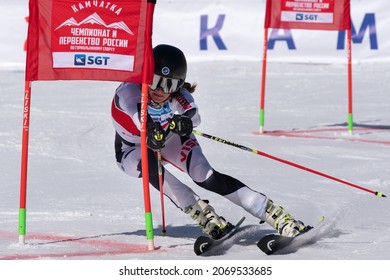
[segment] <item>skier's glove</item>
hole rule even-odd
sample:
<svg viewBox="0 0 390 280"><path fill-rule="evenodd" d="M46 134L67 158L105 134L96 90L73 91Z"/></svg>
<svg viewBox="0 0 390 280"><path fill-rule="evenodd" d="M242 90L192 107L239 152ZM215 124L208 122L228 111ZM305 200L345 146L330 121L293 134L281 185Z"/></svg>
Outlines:
<svg viewBox="0 0 390 280"><path fill-rule="evenodd" d="M147 144L149 148L154 149L160 149L164 147L164 145L166 138L166 133L159 122L150 122L149 124L148 122L147 135Z"/></svg>
<svg viewBox="0 0 390 280"><path fill-rule="evenodd" d="M191 118L185 115L174 115L170 122L169 127L169 128L172 132L176 133L180 136L187 136L191 135L193 128L193 124Z"/></svg>

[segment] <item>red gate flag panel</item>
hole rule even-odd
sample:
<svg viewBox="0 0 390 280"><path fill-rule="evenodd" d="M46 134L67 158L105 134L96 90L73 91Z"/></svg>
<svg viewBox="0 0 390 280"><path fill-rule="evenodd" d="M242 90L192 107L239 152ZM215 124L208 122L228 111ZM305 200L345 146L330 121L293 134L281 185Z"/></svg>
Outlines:
<svg viewBox="0 0 390 280"><path fill-rule="evenodd" d="M348 30L351 28L350 11L350 0L267 0L265 23L265 28L294 29L335 30Z"/></svg>
<svg viewBox="0 0 390 280"><path fill-rule="evenodd" d="M147 10L147 0L113 0L107 1L99 0L30 0L29 4L30 12L27 44L26 81L43 80L99 80L141 82L151 83L152 75L147 75L147 81L142 80L142 70L144 63L144 57L152 57L151 31L146 30Z"/></svg>

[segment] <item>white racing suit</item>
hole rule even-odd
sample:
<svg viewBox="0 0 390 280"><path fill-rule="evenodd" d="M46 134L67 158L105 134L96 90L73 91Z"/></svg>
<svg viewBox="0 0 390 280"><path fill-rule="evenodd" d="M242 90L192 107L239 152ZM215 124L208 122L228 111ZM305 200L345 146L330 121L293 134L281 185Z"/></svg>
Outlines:
<svg viewBox="0 0 390 280"><path fill-rule="evenodd" d="M168 132L165 144L161 151L163 165L170 164L188 174L195 183L205 189L221 195L236 204L243 207L247 211L256 217L261 218L265 210L268 200L266 196L253 190L235 178L218 172L211 167L193 133L188 137L182 137L172 132ZM119 166L127 175L141 178L140 121L141 85L136 84L122 83L116 91L112 104L112 118L116 133L115 145L116 159ZM174 114L185 114L191 117L194 127L200 125L200 118L197 107L192 96L186 89L182 88L179 93L174 94L159 108L148 106L148 114L153 121L158 121L165 130L169 131L169 121ZM194 204L200 197L189 187L176 178L171 172L163 167L163 178L164 194L178 207L183 211ZM158 167L155 151L148 149L149 179L152 186L159 190Z"/></svg>

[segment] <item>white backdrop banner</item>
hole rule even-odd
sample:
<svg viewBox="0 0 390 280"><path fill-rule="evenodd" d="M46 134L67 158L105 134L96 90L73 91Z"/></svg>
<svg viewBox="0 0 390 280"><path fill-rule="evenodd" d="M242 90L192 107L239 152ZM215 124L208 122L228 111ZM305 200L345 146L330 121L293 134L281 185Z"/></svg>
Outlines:
<svg viewBox="0 0 390 280"><path fill-rule="evenodd" d="M157 0L154 17L153 45L164 43L176 45L185 52L189 60L253 60L261 61L263 48L265 4L265 0L197 0L193 1L185 0ZM306 30L269 29L268 61L279 61L309 63L347 63L346 42L346 32ZM371 62L390 61L390 9L389 0L351 0L352 30L352 54L353 62ZM28 10L28 0L0 0L0 39L2 43L0 47L0 67L24 67L25 57L24 46L27 34ZM79 0L81 5L85 5L89 2L105 3L110 1L96 0Z"/></svg>

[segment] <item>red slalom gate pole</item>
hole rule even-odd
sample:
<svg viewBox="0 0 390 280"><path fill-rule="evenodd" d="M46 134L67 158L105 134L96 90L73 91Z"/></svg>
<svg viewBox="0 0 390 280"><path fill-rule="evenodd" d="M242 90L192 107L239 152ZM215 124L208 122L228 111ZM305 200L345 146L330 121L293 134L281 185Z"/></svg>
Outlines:
<svg viewBox="0 0 390 280"><path fill-rule="evenodd" d="M25 81L24 103L23 118L22 144L21 172L20 181L20 203L19 212L18 225L19 243L23 244L25 243L26 229L26 212L27 190L27 183L28 161L28 154L29 132L30 117L31 99L31 81Z"/></svg>
<svg viewBox="0 0 390 280"><path fill-rule="evenodd" d="M351 29L347 30L348 59L348 131L351 135L353 131L353 106L352 97L353 99L352 90L352 46Z"/></svg>
<svg viewBox="0 0 390 280"><path fill-rule="evenodd" d="M264 127L265 119L264 121L265 115L265 99L266 79L267 58L268 38L268 28L264 28L264 36L263 51L262 72L261 87L260 100L260 104L259 125L259 133L263 133L264 131Z"/></svg>
<svg viewBox="0 0 390 280"><path fill-rule="evenodd" d="M140 131L141 137L141 156L142 178L144 197L145 219L146 231L147 245L147 249L151 251L155 250L154 241L154 236L153 219L152 215L149 182L149 172L148 153L148 149L146 140L147 136L147 115L148 89L149 87L147 82L149 74L153 73L152 65L154 64L150 58L153 56L145 52L144 55L144 63L142 71L143 75L141 93L141 102L140 119L141 127ZM146 40L145 45L149 44L151 47L151 42L153 21L154 7L156 3L156 0L147 0L147 16L146 25L147 33L145 38Z"/></svg>
<svg viewBox="0 0 390 280"><path fill-rule="evenodd" d="M376 191L371 190L355 184L337 178L332 176L310 168L297 164L293 162L282 159L260 151L255 149L252 149L236 143L214 136L194 130L193 129L193 133L212 140L225 144L247 151L269 158L273 160L278 161L283 163L303 170L323 177L333 180L338 182L373 194L379 197L387 197L383 193Z"/></svg>

